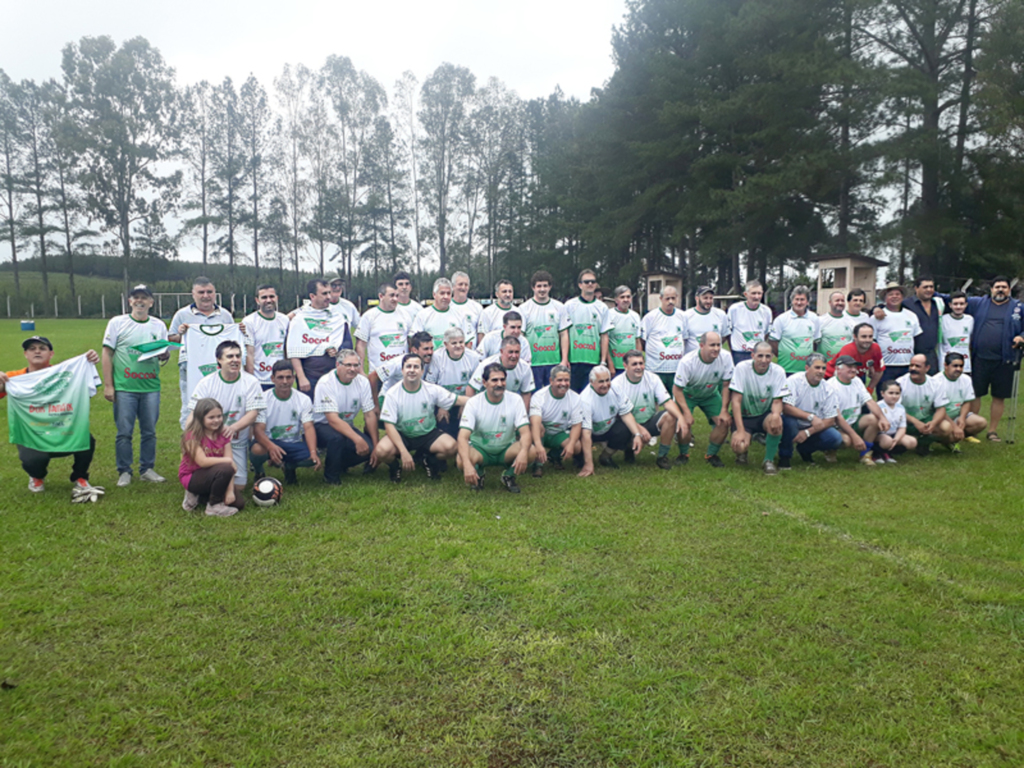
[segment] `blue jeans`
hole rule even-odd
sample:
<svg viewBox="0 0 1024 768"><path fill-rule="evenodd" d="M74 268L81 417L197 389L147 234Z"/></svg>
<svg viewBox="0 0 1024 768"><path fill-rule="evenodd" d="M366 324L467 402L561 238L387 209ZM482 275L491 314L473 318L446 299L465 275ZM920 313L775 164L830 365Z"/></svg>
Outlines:
<svg viewBox="0 0 1024 768"><path fill-rule="evenodd" d="M536 390L538 390L550 384L550 373L555 364L550 365L539 365L531 366Z"/></svg>
<svg viewBox="0 0 1024 768"><path fill-rule="evenodd" d="M154 468L156 457L156 424L159 418L160 402L160 391L146 392L134 392L117 390L115 396L113 407L117 433L115 447L117 473L131 473L133 454L132 438L135 422L139 422L140 442L139 467L140 474Z"/></svg>
<svg viewBox="0 0 1024 768"><path fill-rule="evenodd" d="M284 468L294 468L298 466L312 466L311 456L305 441L285 442L271 439L272 443L282 449L285 454L283 460ZM250 459L256 472L262 474L264 465L269 459L269 454L259 454L252 452L250 447Z"/></svg>
<svg viewBox="0 0 1024 768"><path fill-rule="evenodd" d="M750 360L752 357L752 353L748 352L732 350L731 353L734 365L746 360Z"/></svg>
<svg viewBox="0 0 1024 768"><path fill-rule="evenodd" d="M842 435L836 427L829 427L822 431L814 434L803 442L795 445L797 452L806 460L810 460L811 455L816 451L825 451L836 450L842 446ZM779 451L780 457L792 457L794 448L794 439L802 428L798 420L792 416L783 415L783 433Z"/></svg>

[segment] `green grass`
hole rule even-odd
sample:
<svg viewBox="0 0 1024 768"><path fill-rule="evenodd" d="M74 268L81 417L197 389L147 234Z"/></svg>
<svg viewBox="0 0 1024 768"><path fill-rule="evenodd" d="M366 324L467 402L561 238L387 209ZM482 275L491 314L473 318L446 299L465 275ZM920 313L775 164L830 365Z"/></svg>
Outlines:
<svg viewBox="0 0 1024 768"><path fill-rule="evenodd" d="M0 690L0 765L695 766L1009 766L1024 763L1024 607L1019 447L966 445L961 460L942 451L871 471L846 456L839 465L764 478L756 468L694 466L661 473L645 453L637 465L584 480L554 472L540 480L524 478L519 498L504 493L490 476L488 493L471 494L452 473L436 486L417 474L393 488L382 472L366 479L354 471L339 489L326 489L306 473L278 508L219 520L181 511L179 485L115 487L111 406L97 397L92 421L99 444L92 481L108 486L108 496L91 507L69 504L68 459L55 462L43 497L30 496L12 446L0 464L4 540L0 565L0 677L17 687ZM166 370L157 470L171 478L178 462L174 363ZM103 322L40 321L62 358L99 344ZM20 363L17 324L0 323L0 368Z"/></svg>

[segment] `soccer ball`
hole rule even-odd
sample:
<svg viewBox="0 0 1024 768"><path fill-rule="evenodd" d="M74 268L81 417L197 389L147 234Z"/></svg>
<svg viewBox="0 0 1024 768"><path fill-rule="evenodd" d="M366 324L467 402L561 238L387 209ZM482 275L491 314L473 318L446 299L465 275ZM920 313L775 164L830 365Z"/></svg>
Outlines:
<svg viewBox="0 0 1024 768"><path fill-rule="evenodd" d="M282 484L276 479L272 477L265 477L254 483L253 494L253 500L256 505L263 507L270 507L276 505L280 500L282 496L283 490Z"/></svg>

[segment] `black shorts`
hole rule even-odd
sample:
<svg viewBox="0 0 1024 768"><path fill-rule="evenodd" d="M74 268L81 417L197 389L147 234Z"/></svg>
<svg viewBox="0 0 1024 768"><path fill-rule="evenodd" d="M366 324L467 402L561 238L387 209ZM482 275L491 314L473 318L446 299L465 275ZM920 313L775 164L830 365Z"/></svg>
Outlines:
<svg viewBox="0 0 1024 768"><path fill-rule="evenodd" d="M990 387L992 397L1004 399L1012 396L1014 366L999 360L993 360L983 359L975 355L972 359L972 367L971 378L976 397L981 398L988 394Z"/></svg>
<svg viewBox="0 0 1024 768"><path fill-rule="evenodd" d="M415 454L420 451L428 451L435 441L444 434L441 430L435 427L433 430L419 437L412 437L402 434L402 440L407 450L411 454Z"/></svg>
<svg viewBox="0 0 1024 768"><path fill-rule="evenodd" d="M660 431L659 422L665 412L659 412L642 425L652 437L660 436Z"/></svg>

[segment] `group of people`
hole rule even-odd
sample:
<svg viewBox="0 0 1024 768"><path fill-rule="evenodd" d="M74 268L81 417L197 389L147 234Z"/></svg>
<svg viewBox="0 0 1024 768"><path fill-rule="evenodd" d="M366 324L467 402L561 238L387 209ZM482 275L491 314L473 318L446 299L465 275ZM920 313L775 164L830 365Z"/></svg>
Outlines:
<svg viewBox="0 0 1024 768"><path fill-rule="evenodd" d="M917 279L913 297L897 284L886 285L883 304L868 310L864 291L832 292L825 315L811 312L807 287L793 289L790 309L774 317L756 280L745 285L744 301L717 309L711 287L697 288L694 307L683 312L675 287L663 289L657 307L640 317L628 286L615 287L613 308L600 301L595 271L581 271L578 295L563 303L551 297L552 275L540 270L531 276L531 297L516 304L512 282L500 279L487 309L469 297L470 278L463 272L433 282L433 302L424 307L411 298L412 279L403 272L378 287L378 303L361 314L344 296L343 280L311 279L304 303L287 315L279 311L276 287L262 284L256 291L257 310L236 325L207 278L195 279L192 304L176 312L169 328L149 314L154 298L145 285L130 291L130 312L109 321L100 357L90 350L86 363L102 360L104 396L114 404L118 487L133 482L133 432L136 421L140 431L139 479L163 483L155 468L161 361L179 344L184 507L226 517L241 509L250 469L261 478L268 463L283 469L285 483L296 483L300 466L323 471L324 482L337 486L349 469L361 465L365 474L385 465L392 483L420 467L434 481L454 462L471 488L481 491L488 467L498 468L503 488L518 494L518 477L571 463L582 478L602 467L634 462L645 444L655 448L657 468L667 470L689 462L697 409L711 426L703 460L722 468L721 449L728 439L737 464L746 464L752 440L765 443L764 473L790 469L794 452L812 464L818 451L831 463L841 450L854 451L864 466L892 463L907 449L926 455L934 441L958 453L960 443L984 433L995 442L1004 399L1011 396L1018 347L1024 344L1021 304L1010 297L1010 281L998 276L986 297L938 296L930 278ZM32 491L42 491L50 457L73 453L77 500L95 500L103 492L87 482L95 441L64 452L18 445ZM54 346L43 336L24 341L27 368L0 376L0 397L18 377L49 369ZM979 399L992 390L991 424L978 414ZM68 418L57 423L69 435Z"/></svg>

